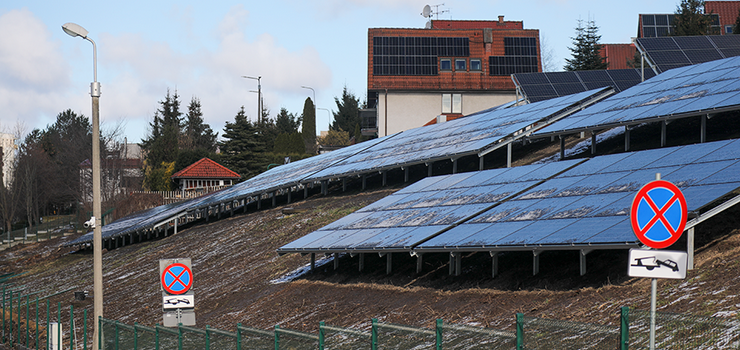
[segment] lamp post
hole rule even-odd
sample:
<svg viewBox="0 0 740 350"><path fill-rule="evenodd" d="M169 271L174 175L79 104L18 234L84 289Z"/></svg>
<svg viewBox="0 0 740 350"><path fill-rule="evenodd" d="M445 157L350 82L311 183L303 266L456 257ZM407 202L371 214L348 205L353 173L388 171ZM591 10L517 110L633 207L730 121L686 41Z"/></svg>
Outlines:
<svg viewBox="0 0 740 350"><path fill-rule="evenodd" d="M248 76L241 76L244 78L253 79L258 81L258 91L257 89L258 97L258 106L257 121L261 123L262 115L262 107L261 86L261 76L256 77Z"/></svg>
<svg viewBox="0 0 740 350"><path fill-rule="evenodd" d="M92 142L93 212L94 221L93 244L94 260L93 258L94 281L93 295L94 299L94 324L93 349L98 350L99 328L99 319L103 317L103 285L102 262L102 237L101 214L101 186L100 147L99 143L100 139L99 120L99 98L101 93L100 84L97 80L97 62L96 45L94 41L88 37L88 31L82 27L74 23L66 23L62 27L65 33L73 37L80 37L87 40L93 44L93 65L94 79L91 85L91 89L90 94L92 98L92 125L93 129Z"/></svg>

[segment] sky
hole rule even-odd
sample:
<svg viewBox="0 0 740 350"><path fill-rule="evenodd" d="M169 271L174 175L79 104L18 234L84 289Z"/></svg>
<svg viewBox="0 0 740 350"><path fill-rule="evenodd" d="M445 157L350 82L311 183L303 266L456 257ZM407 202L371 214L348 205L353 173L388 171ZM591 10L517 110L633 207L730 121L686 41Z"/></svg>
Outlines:
<svg viewBox="0 0 740 350"><path fill-rule="evenodd" d="M335 97L341 96L344 87L362 100L366 99L367 81L368 28L424 28L427 19L420 15L425 4L442 12L437 18L459 20L494 20L503 14L506 20L523 21L525 29L538 29L546 50L552 50L554 66L560 71L570 51L578 20L593 20L599 28L602 43L627 43L636 35L638 13L673 13L680 0L625 0L621 2L552 0L488 1L447 1L443 5L422 0L210 1L177 0L139 1L70 1L4 0L0 5L0 65L0 132L24 135L34 129L43 129L54 122L57 114L68 109L91 117L90 84L93 80L93 48L89 41L67 35L60 29L64 23L73 22L85 28L97 46L97 79L101 85L100 109L101 129L105 132L119 127L129 142L140 142L149 132L148 126L167 92L179 94L183 113L193 98L200 99L205 122L222 135L225 122L233 122L242 105L252 121L257 113L257 80L241 78L245 76L260 77L264 103L273 118L283 108L300 116L306 97L316 98L318 131L327 130L332 118L329 111L337 111Z"/></svg>

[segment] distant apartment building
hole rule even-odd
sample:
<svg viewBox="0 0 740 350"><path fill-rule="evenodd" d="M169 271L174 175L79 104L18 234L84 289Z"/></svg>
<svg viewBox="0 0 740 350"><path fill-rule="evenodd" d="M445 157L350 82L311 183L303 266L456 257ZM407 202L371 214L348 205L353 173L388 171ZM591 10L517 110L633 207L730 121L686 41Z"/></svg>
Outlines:
<svg viewBox="0 0 740 350"><path fill-rule="evenodd" d="M499 16L497 21L480 21L431 20L427 29L369 28L368 33L368 109L361 112L363 134L382 136L425 125L431 121L442 122L512 101L517 98L515 87L510 76L515 73L542 72L538 29L524 29L523 21L505 21L503 16Z"/></svg>
<svg viewBox="0 0 740 350"><path fill-rule="evenodd" d="M16 138L14 135L6 133L0 133L0 149L2 156L2 175L3 185L7 184L12 183L14 166L17 155L17 145L15 144Z"/></svg>

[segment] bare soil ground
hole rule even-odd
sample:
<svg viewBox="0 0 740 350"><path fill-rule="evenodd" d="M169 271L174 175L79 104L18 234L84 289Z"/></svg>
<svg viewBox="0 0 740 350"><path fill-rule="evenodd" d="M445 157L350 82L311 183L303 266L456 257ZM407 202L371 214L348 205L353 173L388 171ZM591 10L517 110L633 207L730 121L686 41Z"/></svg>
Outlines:
<svg viewBox="0 0 740 350"><path fill-rule="evenodd" d="M532 252L513 252L500 255L500 276L491 278L491 256L481 253L464 255L462 276L448 276L448 255L425 255L422 274L416 274L416 260L406 254L394 254L392 274L386 275L385 258L370 254L366 256L365 271L358 273L358 257L343 256L336 271L331 263L290 282L271 283L307 264L310 258L294 254L278 256L275 249L332 222L399 189L403 184L392 185L365 191L353 189L346 193L335 187L327 197L315 195L289 206L306 210L295 214L283 215L281 206L181 228L179 233L162 239L122 247L104 253L105 317L129 324L137 323L151 326L162 321L158 259L188 257L193 260L194 286L198 326L234 330L236 323L268 330L273 325L316 333L320 320L336 326L368 328L371 319L432 328L435 319L510 330L517 312L532 316L604 324L616 324L621 306L649 307L649 280L627 277L627 251L596 251L588 254L588 274L579 276L578 251L543 252L540 273L532 277ZM663 280L659 282L658 305L660 310L701 315L735 316L740 305L740 209L733 208L699 226L696 233L696 267L685 280ZM42 295L69 288L92 291L92 253L58 247L76 237L71 236L38 243L19 246L0 252L0 273L24 273L11 281L16 285L26 285L29 290L43 290ZM71 291L53 299L92 312L92 298L76 302ZM552 154L558 147L548 144L520 152ZM685 249L686 242L682 239L671 248Z"/></svg>

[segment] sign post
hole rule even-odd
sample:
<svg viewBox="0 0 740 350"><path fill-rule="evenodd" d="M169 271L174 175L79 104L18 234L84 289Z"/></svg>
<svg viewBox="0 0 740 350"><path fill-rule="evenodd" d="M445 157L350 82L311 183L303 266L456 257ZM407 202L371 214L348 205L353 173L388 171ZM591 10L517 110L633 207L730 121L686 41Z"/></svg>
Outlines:
<svg viewBox="0 0 740 350"><path fill-rule="evenodd" d="M163 325L167 327L176 327L180 324L188 326L195 326L194 298L194 294L192 290L193 280L193 273L191 267L191 259L187 258L180 258L178 259L163 259L159 261L160 269L160 285L162 290L163 302Z"/></svg>
<svg viewBox="0 0 740 350"><path fill-rule="evenodd" d="M650 343L650 350L655 350L655 322L657 291L657 278L684 279L686 275L687 259L688 253L682 252L656 250L669 247L679 239L683 232L687 221L687 207L685 198L681 191L674 184L660 179L660 173L656 173L656 180L645 185L639 190L632 203L630 214L630 223L635 234L640 242L653 249L630 249L628 275L634 277L651 277Z"/></svg>

